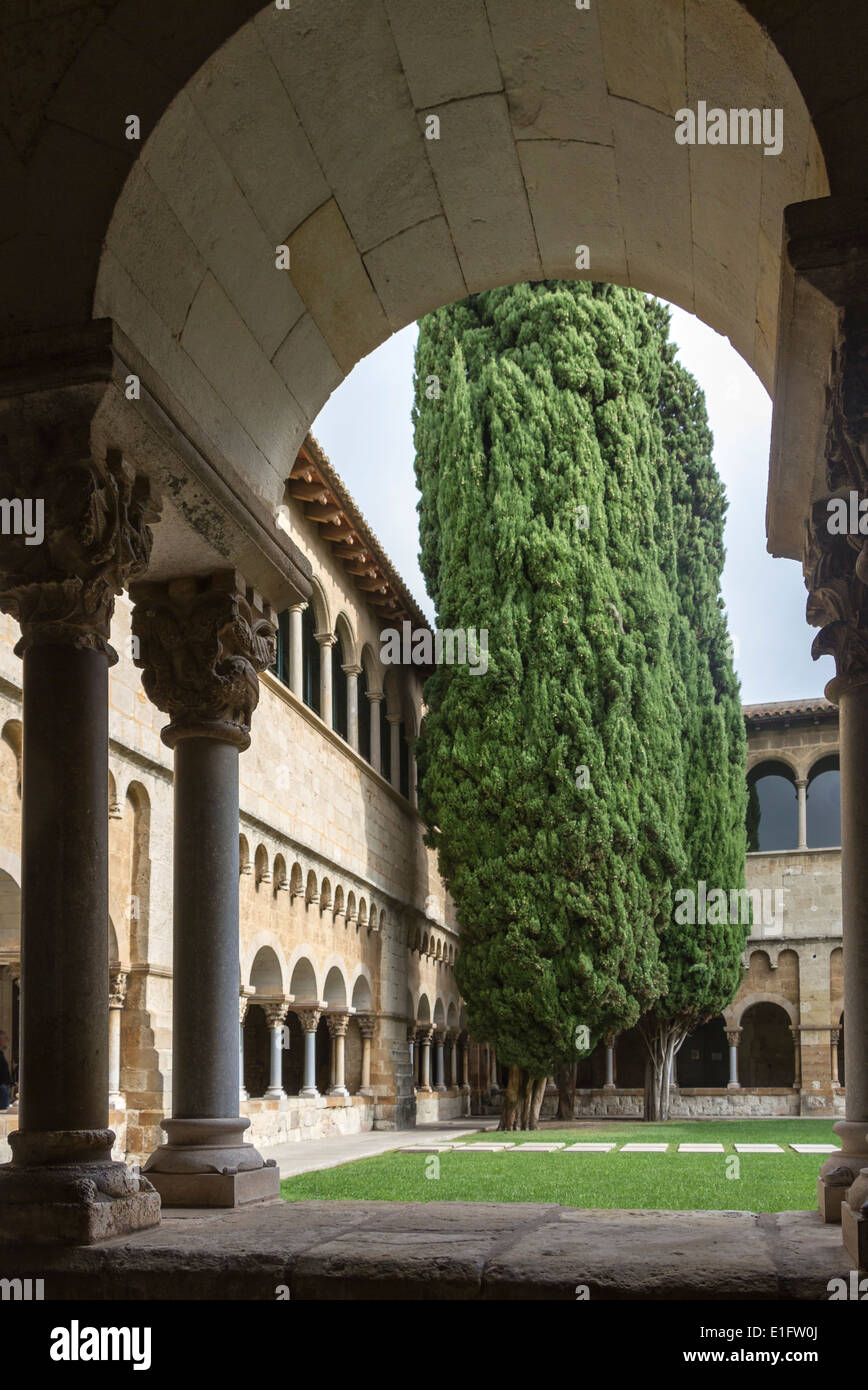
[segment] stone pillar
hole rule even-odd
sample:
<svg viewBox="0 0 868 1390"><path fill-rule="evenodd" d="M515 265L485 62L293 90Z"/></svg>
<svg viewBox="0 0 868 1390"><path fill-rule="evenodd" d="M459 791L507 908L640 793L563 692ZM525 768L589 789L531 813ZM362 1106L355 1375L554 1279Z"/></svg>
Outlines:
<svg viewBox="0 0 868 1390"><path fill-rule="evenodd" d="M833 1027L830 1034L831 1052L831 1076L833 1089L840 1088L838 1053L838 1047L840 1040L841 1032L840 1028Z"/></svg>
<svg viewBox="0 0 868 1390"><path fill-rule="evenodd" d="M348 1012L327 1013L327 1024L331 1038L332 1058L331 1070L332 1082L328 1095L349 1096L345 1083L345 1041L350 1016Z"/></svg>
<svg viewBox="0 0 868 1390"><path fill-rule="evenodd" d="M740 1089L738 1070L738 1052L741 1028L726 1029L726 1036L729 1049L729 1079L727 1085L727 1089Z"/></svg>
<svg viewBox="0 0 868 1390"><path fill-rule="evenodd" d="M802 850L807 849L807 829L806 806L807 778L800 778L795 781L798 799L798 849Z"/></svg>
<svg viewBox="0 0 868 1390"><path fill-rule="evenodd" d="M109 1053L108 1076L109 1103L116 1102L121 1099L120 1071L121 1067L121 1017L126 997L127 983L127 974L123 972L115 972L110 976L109 995Z"/></svg>
<svg viewBox="0 0 868 1390"><path fill-rule="evenodd" d="M29 501L34 518L42 508L43 542L31 545L24 534L0 535L0 609L19 621L22 635L14 651L22 660L22 870L21 966L26 985L20 1003L20 1069L26 1083L20 1093L19 1128L9 1136L12 1160L0 1168L0 1238L85 1244L159 1224L159 1200L150 1183L110 1157L115 1134L108 1128L109 1039L108 946L108 667L118 659L108 642L114 599L129 577L146 569L151 549L150 523L158 514L147 482L114 452L92 457L90 433L94 401L105 385L97 383L6 401L0 438L0 471L5 495Z"/></svg>
<svg viewBox="0 0 868 1390"><path fill-rule="evenodd" d="M382 763L380 743L380 705L384 698L383 692L368 692L367 697L371 705L370 720L371 737L370 742L371 764L376 772L382 774Z"/></svg>
<svg viewBox="0 0 868 1390"><path fill-rule="evenodd" d="M416 1088L416 1057L415 1053L416 1025L411 1023L407 1028L407 1039L409 1050L409 1056L411 1076L413 1081L414 1091Z"/></svg>
<svg viewBox="0 0 868 1390"><path fill-rule="evenodd" d="M315 638L320 647L320 716L329 728L333 728L334 722L332 669L331 649L335 644L337 639L334 633L324 632L315 634Z"/></svg>
<svg viewBox="0 0 868 1390"><path fill-rule="evenodd" d="M266 1161L242 1138L251 1121L239 1115L238 1035L239 923L238 871L239 753L249 746L251 718L259 697L258 673L274 664L275 632L270 613L233 570L211 575L132 585L133 632L139 641L138 664L147 696L171 718L161 737L174 752L173 1116L161 1122L169 1140L152 1154L145 1167L166 1205L225 1207L271 1198L279 1193L279 1172L273 1161Z"/></svg>
<svg viewBox="0 0 868 1390"><path fill-rule="evenodd" d="M868 544L862 536L830 534L826 499L814 502L807 528L804 561L808 622L821 628L812 645L812 656L833 655L837 675L826 687L826 697L839 705L840 728L842 915L845 968L844 999L847 1044L846 1117L834 1126L842 1147L822 1164L818 1185L819 1208L826 1222L840 1220L842 1200L862 1169L868 1166L868 587ZM830 430L825 450L829 493L856 491L861 500L868 496L868 440L864 426L865 355L868 342L868 311L844 315L841 350L830 393Z"/></svg>
<svg viewBox="0 0 868 1390"><path fill-rule="evenodd" d="M317 1008L295 1010L304 1034L304 1079L303 1086L299 1094L301 1097L316 1098L320 1095L316 1083L316 1033L322 1010Z"/></svg>
<svg viewBox="0 0 868 1390"><path fill-rule="evenodd" d="M263 1005L270 1036L270 1070L269 1085L265 1093L267 1098L282 1098L284 1094L282 1079L282 1045L287 1006L287 1001L280 1001Z"/></svg>
<svg viewBox="0 0 868 1390"><path fill-rule="evenodd" d="M462 1091L469 1092L471 1088L469 1076L469 1038L466 1032L460 1034L461 1050L461 1065L460 1070Z"/></svg>
<svg viewBox="0 0 868 1390"><path fill-rule="evenodd" d="M289 610L290 615L289 626L289 685L291 690L299 699L303 699L303 635L302 616L304 611L307 607L307 603L299 603L291 606Z"/></svg>
<svg viewBox="0 0 868 1390"><path fill-rule="evenodd" d="M416 769L415 738L406 738L408 750L408 799L411 806L415 808L417 804Z"/></svg>
<svg viewBox="0 0 868 1390"><path fill-rule="evenodd" d="M370 1096L374 1094L371 1082L372 1041L374 1036L376 1020L373 1015L358 1015L358 1021L362 1039L361 1082L359 1094Z"/></svg>
<svg viewBox="0 0 868 1390"><path fill-rule="evenodd" d="M358 691L358 678L362 670L361 665L347 665L341 667L347 677L348 744L358 753L359 747Z"/></svg>
<svg viewBox="0 0 868 1390"><path fill-rule="evenodd" d="M614 1072L615 1056L615 1040L613 1035L608 1035L605 1039L605 1080L603 1090L611 1091L616 1089Z"/></svg>
<svg viewBox="0 0 868 1390"><path fill-rule="evenodd" d="M424 1026L419 1029L418 1036L421 1061L419 1089L424 1092L432 1092L430 1060L431 1044L434 1034L434 1029L430 1026Z"/></svg>
<svg viewBox="0 0 868 1390"><path fill-rule="evenodd" d="M434 1033L435 1047L435 1080L434 1089L439 1092L445 1092L447 1088L445 1082L445 1058L444 1054L446 1031L442 1028L437 1028Z"/></svg>
<svg viewBox="0 0 868 1390"><path fill-rule="evenodd" d="M449 1037L451 1045L450 1058L450 1077L449 1086L453 1089L457 1089L459 1085L458 1070L458 1048L459 1032L457 1028L453 1028L449 1030Z"/></svg>
<svg viewBox="0 0 868 1390"><path fill-rule="evenodd" d="M248 998L242 994L239 999L239 1100L243 1102L249 1098L244 1082L244 1023L248 1008L249 1002Z"/></svg>
<svg viewBox="0 0 868 1390"><path fill-rule="evenodd" d="M800 1090L802 1081L801 1048L801 1029L797 1026L791 1026L790 1031L794 1046L794 1078L793 1085L795 1090Z"/></svg>
<svg viewBox="0 0 868 1390"><path fill-rule="evenodd" d="M396 790L400 790L400 728L401 718L400 714L387 714L387 720L390 726L391 773L390 779L392 787Z"/></svg>

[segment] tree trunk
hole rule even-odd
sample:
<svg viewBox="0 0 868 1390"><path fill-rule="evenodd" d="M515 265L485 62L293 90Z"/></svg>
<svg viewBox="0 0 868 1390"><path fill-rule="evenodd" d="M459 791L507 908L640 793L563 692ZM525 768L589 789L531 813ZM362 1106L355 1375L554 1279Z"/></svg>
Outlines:
<svg viewBox="0 0 868 1390"><path fill-rule="evenodd" d="M673 1059L688 1033L684 1025L665 1024L654 1020L640 1022L639 1028L648 1050L645 1076L644 1121L664 1121L669 1119L670 1097L670 1078Z"/></svg>
<svg viewBox="0 0 868 1390"><path fill-rule="evenodd" d="M503 1094L503 1101L498 1131L535 1130L538 1126L538 1117L545 1091L547 1078L532 1078L526 1070L511 1064L506 1089Z"/></svg>
<svg viewBox="0 0 868 1390"><path fill-rule="evenodd" d="M562 1065L556 1069L555 1079L558 1090L558 1100L557 1119L566 1121L574 1119L574 1107L577 1070L576 1066Z"/></svg>

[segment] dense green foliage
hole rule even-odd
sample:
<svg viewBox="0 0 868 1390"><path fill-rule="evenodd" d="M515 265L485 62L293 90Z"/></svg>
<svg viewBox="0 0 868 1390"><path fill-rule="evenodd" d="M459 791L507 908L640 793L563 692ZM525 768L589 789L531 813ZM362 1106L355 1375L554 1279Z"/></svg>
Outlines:
<svg viewBox="0 0 868 1390"><path fill-rule="evenodd" d="M737 952L724 929L704 928L695 941L669 935L675 890L700 878L730 888L743 883L744 827L743 729L719 597L724 498L712 464L701 392L674 359L664 310L633 291L585 283L542 282L479 294L429 315L419 327L414 414L423 570L442 628L488 630L488 673L467 666L439 666L426 685L427 718L419 750L420 807L463 927L456 971L473 1036L494 1043L500 1061L540 1078L576 1056L577 1029L588 1028L591 1046L603 1032L631 1027L661 999L678 1006L701 993L702 1009L737 976Z"/></svg>

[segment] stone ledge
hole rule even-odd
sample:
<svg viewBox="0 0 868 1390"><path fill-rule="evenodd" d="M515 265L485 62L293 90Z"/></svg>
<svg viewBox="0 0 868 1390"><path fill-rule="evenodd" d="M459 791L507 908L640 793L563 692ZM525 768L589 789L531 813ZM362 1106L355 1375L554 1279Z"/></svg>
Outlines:
<svg viewBox="0 0 868 1390"><path fill-rule="evenodd" d="M44 1278L46 1300L181 1299L274 1300L277 1285L289 1285L292 1299L550 1299L575 1301L577 1285L587 1284L591 1300L826 1300L829 1279L848 1276L850 1265L838 1228L824 1225L815 1211L759 1215L742 1212L586 1211L550 1205L480 1203L272 1202L232 1213L165 1215L161 1227L95 1245L63 1250L11 1244L0 1246L0 1275Z"/></svg>

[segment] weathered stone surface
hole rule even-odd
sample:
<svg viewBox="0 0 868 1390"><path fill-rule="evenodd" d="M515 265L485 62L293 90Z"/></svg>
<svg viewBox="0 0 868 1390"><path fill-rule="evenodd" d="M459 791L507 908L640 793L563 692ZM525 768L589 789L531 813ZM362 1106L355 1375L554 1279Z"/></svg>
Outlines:
<svg viewBox="0 0 868 1390"><path fill-rule="evenodd" d="M577 1285L587 1285L591 1299L753 1300L826 1298L829 1279L848 1275L849 1261L837 1230L824 1225L815 1213L783 1213L769 1217L740 1212L577 1211L551 1205L454 1203L273 1203L215 1216L192 1214L165 1219L158 1229L87 1248L63 1250L26 1246L0 1247L0 1274L45 1278L45 1298L275 1299L278 1284L288 1286L293 1300L315 1298L561 1299L575 1301Z"/></svg>

